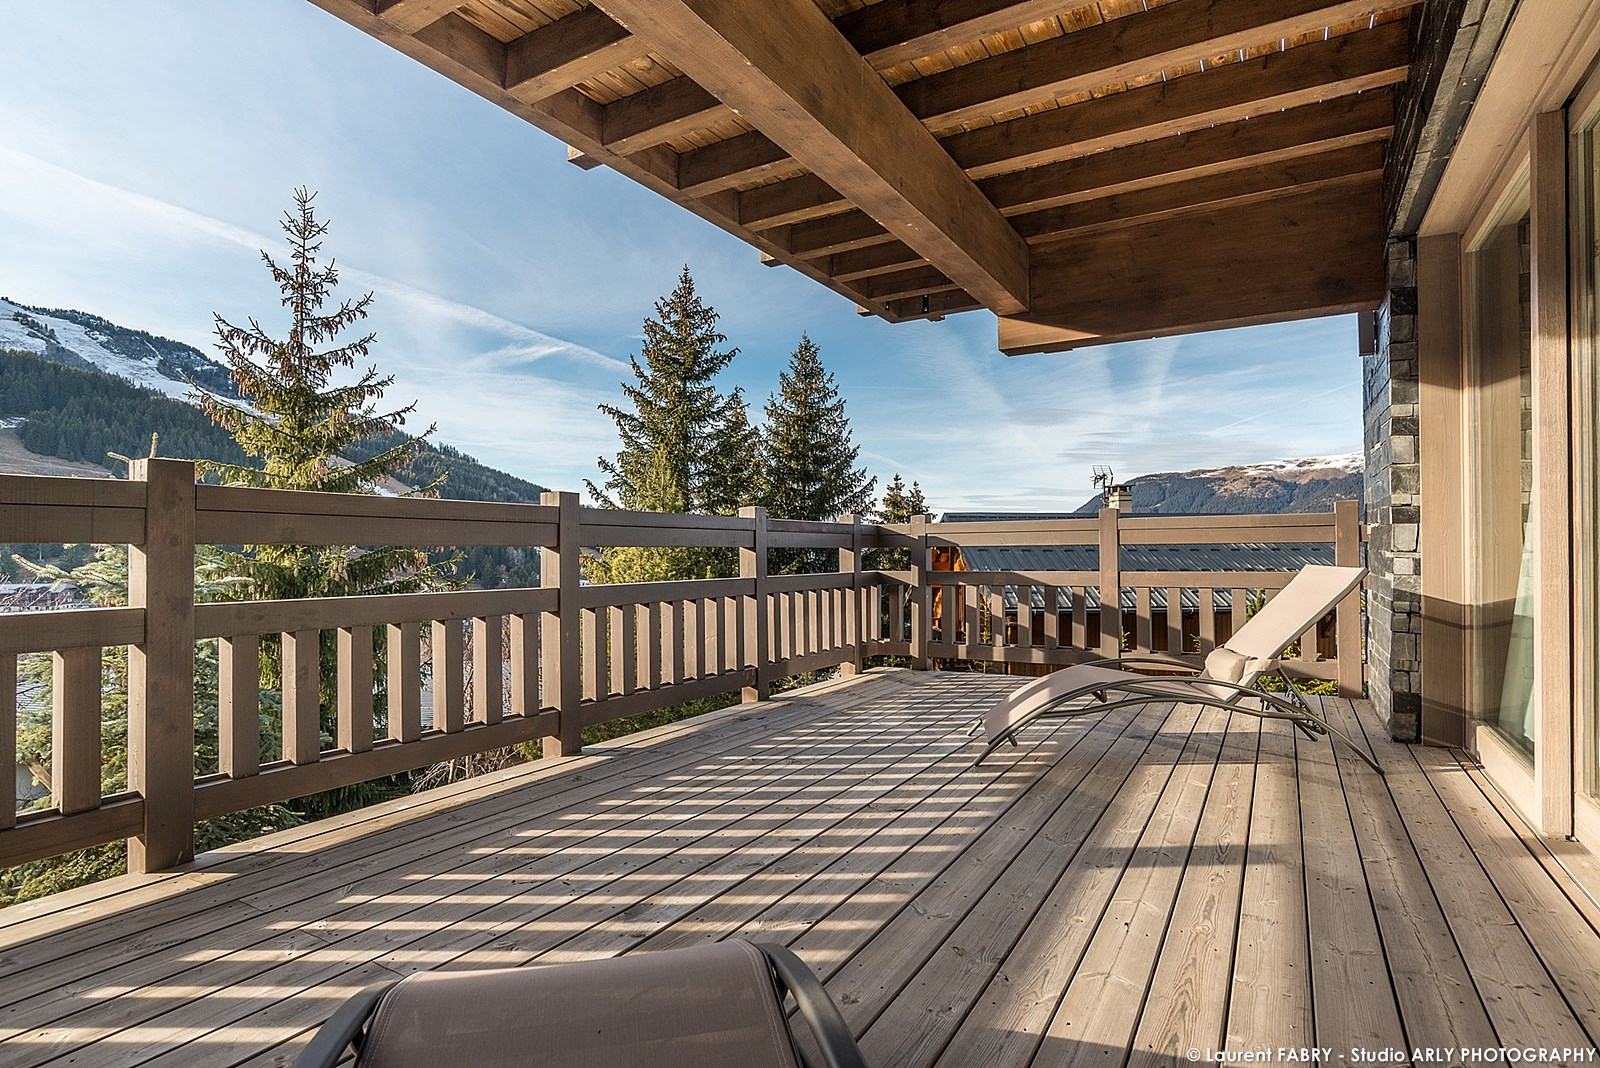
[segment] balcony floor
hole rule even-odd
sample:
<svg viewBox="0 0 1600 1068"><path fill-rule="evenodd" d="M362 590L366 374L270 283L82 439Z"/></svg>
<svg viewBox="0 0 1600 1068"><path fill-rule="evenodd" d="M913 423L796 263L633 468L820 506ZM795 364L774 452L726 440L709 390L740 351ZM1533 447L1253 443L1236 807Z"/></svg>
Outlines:
<svg viewBox="0 0 1600 1068"><path fill-rule="evenodd" d="M1019 680L993 676L875 672L595 747L576 760L514 770L208 855L183 873L121 880L0 913L0 1065L285 1064L338 1002L363 985L415 971L572 960L669 948L732 935L788 943L820 974L858 1033L872 1067L1185 1064L1188 1050L1330 1046L1335 1051L1477 1046L1592 1047L1600 1036L1600 913L1543 843L1522 833L1454 753L1385 742L1366 706L1326 699L1328 715L1373 746L1388 775L1382 780L1351 756L1252 717L1170 705L1029 731L1025 744L974 770L964 723Z"/></svg>

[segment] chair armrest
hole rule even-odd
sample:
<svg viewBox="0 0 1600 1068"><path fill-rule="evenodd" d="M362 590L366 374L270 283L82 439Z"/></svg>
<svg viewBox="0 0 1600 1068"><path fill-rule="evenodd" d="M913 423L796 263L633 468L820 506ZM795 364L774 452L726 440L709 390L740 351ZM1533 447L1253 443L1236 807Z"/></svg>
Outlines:
<svg viewBox="0 0 1600 1068"><path fill-rule="evenodd" d="M755 947L763 954L780 982L794 996L799 1012L816 1038L828 1068L866 1068L865 1062L846 1021L815 975L801 959L783 945L757 943Z"/></svg>
<svg viewBox="0 0 1600 1068"><path fill-rule="evenodd" d="M1202 669L1193 664L1174 657L1152 656L1121 656L1112 658L1101 658L1069 664L1067 668L1082 666L1116 666L1130 664L1150 664L1182 669L1192 674L1199 674Z"/></svg>
<svg viewBox="0 0 1600 1068"><path fill-rule="evenodd" d="M395 984L395 981L369 987L348 998L318 1031L296 1060L294 1068L333 1068L360 1034L381 1000Z"/></svg>

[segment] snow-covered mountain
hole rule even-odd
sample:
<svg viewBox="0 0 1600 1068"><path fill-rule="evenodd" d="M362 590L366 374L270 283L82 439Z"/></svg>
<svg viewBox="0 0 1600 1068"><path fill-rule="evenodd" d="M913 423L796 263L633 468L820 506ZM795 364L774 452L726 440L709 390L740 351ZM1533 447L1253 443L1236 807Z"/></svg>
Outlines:
<svg viewBox="0 0 1600 1068"><path fill-rule="evenodd" d="M1361 452L1334 456L1293 458L1246 465L1145 475L1131 480L1134 511L1144 513L1234 514L1326 511L1335 500L1362 498L1363 460ZM1082 506L1079 512L1093 512L1101 506L1101 498L1097 496Z"/></svg>
<svg viewBox="0 0 1600 1068"><path fill-rule="evenodd" d="M31 307L0 297L0 348L31 352L63 364L98 369L145 388L182 400L188 395L190 379L206 390L223 395L234 394L226 368L192 346L137 330L121 327L95 315L77 311Z"/></svg>

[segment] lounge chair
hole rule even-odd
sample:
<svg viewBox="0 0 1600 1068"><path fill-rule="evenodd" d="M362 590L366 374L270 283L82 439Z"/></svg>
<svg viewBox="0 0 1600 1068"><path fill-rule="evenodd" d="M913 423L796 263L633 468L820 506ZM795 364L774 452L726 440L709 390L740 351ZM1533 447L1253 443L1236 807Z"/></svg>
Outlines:
<svg viewBox="0 0 1600 1068"><path fill-rule="evenodd" d="M421 973L362 991L345 1002L315 1036L296 1063L296 1068L331 1068L355 1048L357 1068L430 1068L449 1064L488 1068L719 1068L819 1068L793 1043L784 1008L785 994L793 996L821 1051L825 1068L866 1068L847 1025L812 972L786 947L729 941L690 948L568 964L492 970Z"/></svg>
<svg viewBox="0 0 1600 1068"><path fill-rule="evenodd" d="M1314 711L1283 669L1278 657L1358 586L1366 573L1365 568L1310 565L1303 569L1224 643L1206 657L1203 670L1196 673L1190 664L1168 657L1130 656L1091 661L1058 670L1016 690L991 708L972 730L985 729L988 744L975 762L980 762L1006 741L1014 745L1017 733L1040 718L1074 717L1152 701L1173 701L1224 708L1292 722L1311 738L1330 736L1346 744L1375 770L1382 771L1365 751ZM1126 670L1131 665L1168 668L1169 674L1155 675ZM1269 675L1282 680L1283 694L1268 692L1262 684ZM1186 676L1169 673L1175 667L1192 673Z"/></svg>

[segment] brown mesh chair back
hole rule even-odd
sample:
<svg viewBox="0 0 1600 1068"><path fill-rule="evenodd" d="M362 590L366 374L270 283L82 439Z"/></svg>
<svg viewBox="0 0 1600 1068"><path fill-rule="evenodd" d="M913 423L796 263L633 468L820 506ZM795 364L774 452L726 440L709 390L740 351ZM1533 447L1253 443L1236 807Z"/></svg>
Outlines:
<svg viewBox="0 0 1600 1068"><path fill-rule="evenodd" d="M443 1063L482 1068L556 1066L563 1068L757 1068L814 1068L795 1046L784 1012L783 993L791 991L818 1040L827 1068L865 1068L849 1031L813 975L788 950L733 941L686 949L559 965L477 971L422 973L354 997L322 1030L297 1063L298 1068L336 1064L352 1045L358 1050L357 1068L432 1068Z"/></svg>

